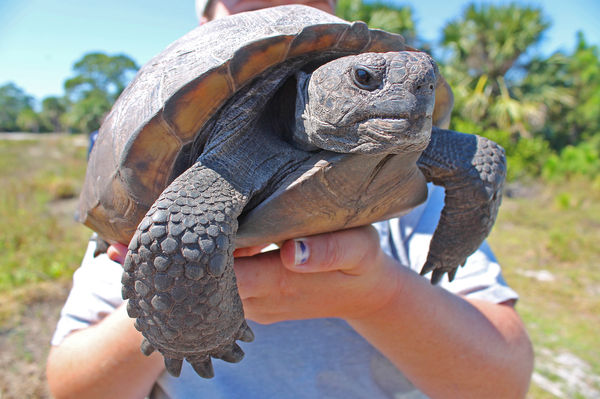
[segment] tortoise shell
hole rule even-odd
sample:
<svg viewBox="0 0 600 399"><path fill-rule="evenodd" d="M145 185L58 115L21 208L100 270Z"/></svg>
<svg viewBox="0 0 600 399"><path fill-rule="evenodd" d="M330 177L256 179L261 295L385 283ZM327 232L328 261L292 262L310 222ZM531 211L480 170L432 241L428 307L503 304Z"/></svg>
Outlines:
<svg viewBox="0 0 600 399"><path fill-rule="evenodd" d="M107 240L128 243L137 226L155 200L177 175L187 168L190 151L200 149L208 137L203 137L203 127L223 106L234 93L268 70L297 57L309 55L317 62L357 53L415 50L407 46L402 36L368 28L363 22L351 23L311 7L295 5L277 7L230 16L198 27L173 43L141 68L133 81L117 100L102 126L96 143L90 157L85 181L79 204L79 219ZM444 127L448 125L452 104L452 92L442 76L438 76L435 108L433 118L434 125Z"/></svg>

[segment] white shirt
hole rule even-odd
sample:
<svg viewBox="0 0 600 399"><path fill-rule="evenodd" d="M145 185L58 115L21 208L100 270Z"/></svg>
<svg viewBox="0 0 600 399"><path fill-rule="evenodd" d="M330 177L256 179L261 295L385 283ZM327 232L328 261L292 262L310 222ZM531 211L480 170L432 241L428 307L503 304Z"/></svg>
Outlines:
<svg viewBox="0 0 600 399"><path fill-rule="evenodd" d="M165 372L158 379L152 398L346 398L384 398L407 399L426 398L392 364L344 321L339 319L315 319L311 320L289 321L266 325L249 322L256 336L253 343L239 343L246 355L242 362L235 365L214 359L215 378L208 380L199 377L185 361L180 378L173 378ZM93 258L94 245L92 241L79 268L74 274L73 287L63 309L52 341L52 345L59 345L67 335L76 330L85 328L99 321L122 303L120 282L122 271L121 265L109 260L106 253ZM374 224L380 235L380 242L383 250L397 259L399 263L419 272L426 258L431 237L437 225L443 204L444 189L430 184L428 200L405 216ZM466 265L458 270L454 281L450 283L445 277L441 286L457 294L498 303L518 298L517 294L507 286L502 277L500 268L489 247L484 243L467 261Z"/></svg>

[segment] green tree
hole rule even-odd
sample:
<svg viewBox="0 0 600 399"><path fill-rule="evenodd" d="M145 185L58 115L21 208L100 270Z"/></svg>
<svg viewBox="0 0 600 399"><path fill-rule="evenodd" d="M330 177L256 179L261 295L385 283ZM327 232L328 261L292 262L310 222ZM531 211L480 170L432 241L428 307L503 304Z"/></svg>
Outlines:
<svg viewBox="0 0 600 399"><path fill-rule="evenodd" d="M546 59L535 58L528 65L527 74L515 90L517 96L531 98L544 105L547 122L540 131L542 136L549 141L554 149L560 150L569 145L577 145L584 141L589 140L600 132L600 74L600 59L598 47L588 45L583 35L579 33L577 39L577 44L571 55L558 51Z"/></svg>
<svg viewBox="0 0 600 399"><path fill-rule="evenodd" d="M465 10L462 17L449 23L444 27L442 44L450 48L453 53L450 63L458 66L470 76L474 78L485 75L492 81L505 76L523 54L534 45L540 41L543 33L550 25L543 14L541 9L513 4L502 6L487 4L470 4ZM496 93L500 90L498 86Z"/></svg>
<svg viewBox="0 0 600 399"><path fill-rule="evenodd" d="M100 126L104 117L109 111L113 103L107 98L106 93L99 90L87 92L85 97L71 104L70 105L64 119L67 125L73 129L82 132L90 132L98 129Z"/></svg>
<svg viewBox="0 0 600 399"><path fill-rule="evenodd" d="M17 120L22 112L27 111L33 111L33 98L25 93L21 88L20 88L11 82L0 87L0 131L14 131L21 130Z"/></svg>
<svg viewBox="0 0 600 399"><path fill-rule="evenodd" d="M95 52L84 55L82 59L76 62L73 68L76 74L73 78L68 79L64 84L67 98L70 104L66 119L71 127L77 130L87 132L98 128L104 116L134 75L138 68L137 64L130 58L125 55L110 56L104 53Z"/></svg>
<svg viewBox="0 0 600 399"><path fill-rule="evenodd" d="M450 54L443 69L444 73L455 89L456 101L456 113L458 117L478 123L484 128L495 128L506 129L521 135L530 136L531 126L538 127L544 124L544 105L525 95L517 99L513 90L516 81L509 79L509 71L516 69L520 66L518 62L527 51L540 41L543 32L550 26L540 8L528 7L515 4L497 6L470 4L461 17L447 24L444 29L442 44L450 50Z"/></svg>
<svg viewBox="0 0 600 399"><path fill-rule="evenodd" d="M412 9L407 6L399 7L389 2L376 1L376 2L365 3L361 0L339 0L337 4L336 13L339 17L349 21L362 20L371 28L381 29L390 32L401 34L406 40L407 44L418 47L416 31Z"/></svg>
<svg viewBox="0 0 600 399"><path fill-rule="evenodd" d="M45 130L42 120L39 114L35 112L32 108L25 108L18 114L16 122L19 130L25 132L31 132L38 133Z"/></svg>
<svg viewBox="0 0 600 399"><path fill-rule="evenodd" d="M129 57L125 55L120 55L110 56L104 53L97 52L84 55L82 59L76 62L73 67L76 74L73 78L67 80L64 84L67 96L73 101L85 98L89 93L98 92L102 92L106 94L106 98L113 103L127 85L136 72L139 68L135 62Z"/></svg>
<svg viewBox="0 0 600 399"><path fill-rule="evenodd" d="M600 136L600 53L598 47L587 43L582 33L578 33L578 41L574 52L568 59L565 75L571 78L567 81L567 85L571 88L576 99L572 104L565 117L561 112L555 113L551 116L555 130L552 135L553 143L579 144L583 140L589 140ZM571 104L566 103L566 109Z"/></svg>
<svg viewBox="0 0 600 399"><path fill-rule="evenodd" d="M66 99L64 98L53 96L42 99L42 108L40 114L44 127L49 130L55 132L60 132L64 131L64 122L63 124L64 115L67 109Z"/></svg>

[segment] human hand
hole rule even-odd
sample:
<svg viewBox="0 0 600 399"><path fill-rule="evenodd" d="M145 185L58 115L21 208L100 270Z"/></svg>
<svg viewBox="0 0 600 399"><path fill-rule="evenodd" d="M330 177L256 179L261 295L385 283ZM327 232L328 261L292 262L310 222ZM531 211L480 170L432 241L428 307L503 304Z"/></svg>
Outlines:
<svg viewBox="0 0 600 399"><path fill-rule="evenodd" d="M370 314L387 303L398 290L398 269L391 258L384 254L380 247L378 234L372 226L365 226L331 233L327 233L284 242L279 250L260 253L261 247L239 248L233 253L236 257L234 265L239 293L242 300L246 317L257 322L266 324L286 320L331 317L354 319ZM128 248L122 244L112 244L107 252L110 259L123 264Z"/></svg>
<svg viewBox="0 0 600 399"><path fill-rule="evenodd" d="M118 263L123 264L129 248L125 245L120 243L116 243L110 245L107 251L107 254L110 259ZM234 251L234 256L252 256L261 252L261 250L266 246L253 246L251 247L239 248Z"/></svg>
<svg viewBox="0 0 600 399"><path fill-rule="evenodd" d="M116 243L110 245L107 250L107 254L109 258L110 259L118 263L123 264L128 251L128 247L125 245L120 243Z"/></svg>
<svg viewBox="0 0 600 399"><path fill-rule="evenodd" d="M266 324L286 320L328 317L338 317L346 319L354 319L370 314L385 305L393 296L398 288L399 276L395 261L384 254L379 245L378 234L372 226L366 226L332 233L328 233L284 242L279 250L259 254L252 256L236 258L234 264L238 285L238 289L243 302L246 317L257 322Z"/></svg>

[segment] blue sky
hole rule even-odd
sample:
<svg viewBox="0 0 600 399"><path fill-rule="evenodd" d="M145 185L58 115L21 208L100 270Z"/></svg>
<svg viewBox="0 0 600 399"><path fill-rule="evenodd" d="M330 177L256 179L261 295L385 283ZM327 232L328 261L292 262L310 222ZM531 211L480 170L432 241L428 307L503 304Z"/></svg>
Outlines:
<svg viewBox="0 0 600 399"><path fill-rule="evenodd" d="M66 0L0 0L0 86L11 81L39 100L48 95L63 95L63 82L73 75L71 66L86 53L92 51L102 51L112 55L122 53L126 54L142 65L173 41L197 25L194 9L193 0L160 1L156 0L110 0L96 1ZM538 50L547 55L559 49L570 51L574 47L576 31L582 30L589 42L600 45L600 0L538 0L526 1L518 0L515 2L542 7L552 23ZM403 1L397 0L397 4L408 4L413 8L418 34L425 39L432 42L439 40L441 31L446 22L459 16L468 2L464 0L433 0ZM492 1L495 4L506 4L510 1Z"/></svg>

